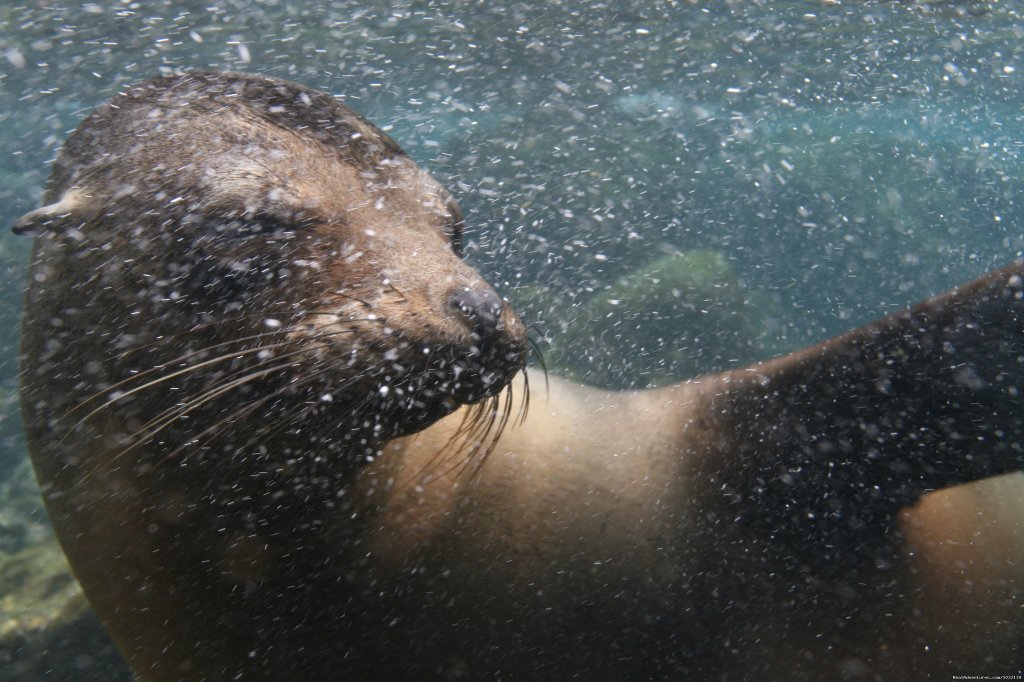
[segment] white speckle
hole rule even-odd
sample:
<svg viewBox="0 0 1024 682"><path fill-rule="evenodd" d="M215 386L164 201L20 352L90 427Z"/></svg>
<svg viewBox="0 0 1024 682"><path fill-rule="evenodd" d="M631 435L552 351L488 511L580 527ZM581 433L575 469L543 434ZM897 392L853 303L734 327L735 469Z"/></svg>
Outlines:
<svg viewBox="0 0 1024 682"><path fill-rule="evenodd" d="M1006 74L1011 74L1015 72L1015 67L1011 65L1007 65L1002 67L1002 71Z"/></svg>
<svg viewBox="0 0 1024 682"><path fill-rule="evenodd" d="M979 375L973 366L966 365L957 369L953 377L954 382L959 385L975 391L984 389L988 384L986 380Z"/></svg>
<svg viewBox="0 0 1024 682"><path fill-rule="evenodd" d="M600 262L604 262L608 260L608 256L604 254L600 253L594 255L594 259Z"/></svg>
<svg viewBox="0 0 1024 682"><path fill-rule="evenodd" d="M789 171L793 171L795 167L793 163L786 159L780 160L780 164L785 170Z"/></svg>
<svg viewBox="0 0 1024 682"><path fill-rule="evenodd" d="M268 318L263 321L266 327L273 328L280 328L282 323L278 320L273 318Z"/></svg>
<svg viewBox="0 0 1024 682"><path fill-rule="evenodd" d="M25 56L16 48L12 47L6 51L4 56L11 65L17 68L23 68L26 64Z"/></svg>
<svg viewBox="0 0 1024 682"><path fill-rule="evenodd" d="M652 32L649 29L645 28L636 28L635 30L635 34L638 35L648 35Z"/></svg>
<svg viewBox="0 0 1024 682"><path fill-rule="evenodd" d="M376 236L376 231L372 229L367 229L363 232L368 236Z"/></svg>
<svg viewBox="0 0 1024 682"><path fill-rule="evenodd" d="M378 391L379 393L382 397L386 397L388 395L389 391L389 387L387 386L381 386Z"/></svg>
<svg viewBox="0 0 1024 682"><path fill-rule="evenodd" d="M320 401L330 403L334 402L333 401L333 396L329 393L325 393L320 397Z"/></svg>
<svg viewBox="0 0 1024 682"><path fill-rule="evenodd" d="M249 50L245 44L240 42L237 47L238 55L241 62L245 63L249 63L251 60L251 55Z"/></svg>
<svg viewBox="0 0 1024 682"><path fill-rule="evenodd" d="M190 31L189 36L194 42L198 43L202 43L203 39L201 35L195 31Z"/></svg>

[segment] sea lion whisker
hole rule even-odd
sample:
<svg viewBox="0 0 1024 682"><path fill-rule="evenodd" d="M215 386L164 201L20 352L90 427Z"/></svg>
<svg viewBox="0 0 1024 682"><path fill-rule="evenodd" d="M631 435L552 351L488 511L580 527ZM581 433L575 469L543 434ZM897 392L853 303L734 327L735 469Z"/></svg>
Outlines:
<svg viewBox="0 0 1024 682"><path fill-rule="evenodd" d="M71 428L70 432L100 411L132 395L213 364L255 353L262 353L284 347L291 347L295 345L287 341L224 354L170 373L120 393L110 398L77 421ZM62 418L66 418L96 398L145 375L163 369L167 365L160 365L121 381L94 394L66 412ZM325 345L297 349L289 353L267 357L228 376L230 378L260 367L266 364L326 347Z"/></svg>
<svg viewBox="0 0 1024 682"><path fill-rule="evenodd" d="M76 489L83 484L97 471L108 465L115 463L128 454L166 429L170 424L220 396L263 376L295 366L298 362L289 362L251 373L241 378L203 393L201 398L196 398L183 405L166 410L149 422L127 437L131 443L105 461L100 461L92 468L87 469L71 488Z"/></svg>
<svg viewBox="0 0 1024 682"><path fill-rule="evenodd" d="M469 448L465 452L466 457L471 457L479 445L479 441L472 436L481 417L481 404L477 403L467 408L460 425L439 451L428 463L432 467L443 464L463 453L462 447ZM443 478L457 469L458 463L442 471L437 478ZM461 447L453 447L459 441L463 443Z"/></svg>
<svg viewBox="0 0 1024 682"><path fill-rule="evenodd" d="M523 425L528 415L531 395L529 377L529 373L524 369L519 372L523 377L523 384L524 394L520 404L520 409L516 421L516 426L519 427ZM544 374L546 385L547 383L547 373L545 368ZM512 386L510 381L509 388Z"/></svg>
<svg viewBox="0 0 1024 682"><path fill-rule="evenodd" d="M534 323L525 323L527 330L535 332L543 338L547 338L547 334L545 332L538 324Z"/></svg>
<svg viewBox="0 0 1024 682"><path fill-rule="evenodd" d="M478 459L472 477L476 478L480 473L485 462L493 452L510 421L515 399L514 384L510 381L501 392L490 397L487 402L490 407L486 428L479 434L479 438L467 455L467 462L473 459ZM528 374L522 369L524 380L524 395L520 403L520 408L516 427L521 426L528 412L529 398L529 383ZM485 446L483 441L490 437L489 441ZM501 415L498 419L499 408Z"/></svg>
<svg viewBox="0 0 1024 682"><path fill-rule="evenodd" d="M485 440L496 422L499 409L499 396L490 396L485 400L473 405L474 414L472 431L467 436L473 440L469 443L470 448L457 463L442 473L442 478L455 472L455 476L461 476L468 468L473 461L483 452L483 456L478 466L474 468L471 478L476 476L479 472L483 462L494 448L496 441L492 441L490 445L485 445ZM460 452L456 451L450 455L447 460L457 456Z"/></svg>
<svg viewBox="0 0 1024 682"><path fill-rule="evenodd" d="M511 417L514 393L511 383L502 392L493 396L492 409L490 423L481 440L481 447L470 453L466 463L475 458L476 462L471 478L476 479L480 474L484 465L496 447L501 435L507 426ZM486 447L482 446L482 440L489 437ZM500 418L498 417L499 407L500 401Z"/></svg>
<svg viewBox="0 0 1024 682"><path fill-rule="evenodd" d="M260 353L283 346L289 345L286 341L282 343L252 348L225 354L180 369L119 393L114 397L108 399L77 421L70 429L73 430L98 412L132 395L165 382L218 363L255 353ZM149 369L125 379L91 395L66 412L61 418L67 418L97 398L142 377L163 369L168 365L180 361L176 360ZM279 355L271 359L279 359ZM271 361L270 358L261 362Z"/></svg>
<svg viewBox="0 0 1024 682"><path fill-rule="evenodd" d="M428 470L458 454L458 449L453 455L450 451L457 441L462 440L466 445L470 445L467 439L471 431L470 423L476 418L475 413L480 405L472 405L464 409L459 425L437 450L409 479L404 485L397 489L401 490L416 481L420 480L426 475ZM443 477L430 476L427 482Z"/></svg>
<svg viewBox="0 0 1024 682"><path fill-rule="evenodd" d="M280 418L271 430L267 430L263 423L252 438L243 445L243 449L252 445L256 438L264 438L272 436L296 422L296 417L309 412L316 408L316 405L303 401L291 409L289 413ZM298 381L276 392L271 397L276 397L288 389L297 390L309 385L319 377L334 370L333 366L327 365L313 373L303 377ZM353 377L341 383L335 390L342 390L364 377Z"/></svg>
<svg viewBox="0 0 1024 682"><path fill-rule="evenodd" d="M270 400L290 391L295 391L311 384L322 375L327 374L334 370L333 366L327 365L312 373L304 376L299 381L287 385L260 399L250 406L245 406L219 421L215 426L225 427L229 423L247 415ZM244 450L252 446L257 440L271 438L297 421L300 416L313 410L316 406L303 401L275 420L272 428L268 428L266 423L261 422L255 433L237 449ZM195 442L211 429L207 429L195 438L179 447L161 461L166 461L182 450L185 445ZM361 377L354 377L341 383L338 388L342 389L355 383ZM200 447L206 446L219 435L219 431L210 436Z"/></svg>
<svg viewBox="0 0 1024 682"><path fill-rule="evenodd" d="M483 400L473 405L470 411L471 416L466 435L474 440L478 440L483 428L486 423L487 414L486 407L487 400Z"/></svg>
<svg viewBox="0 0 1024 682"><path fill-rule="evenodd" d="M140 352L147 349L164 345L170 340L180 338L201 331L206 328L218 326L244 319L259 317L268 317L274 315L293 315L306 317L310 315L339 315L339 310L335 308L326 308L322 310L314 309L304 309L279 313L266 311L244 315L240 315L197 325L183 331L172 334L161 335L157 340L130 348L112 357L119 360L123 359L134 353ZM275 336L302 329L306 323L299 322L295 324L236 338L190 351L174 359L161 364L165 365L184 360L196 354L207 352L212 349L233 344L238 344L270 336ZM378 316L370 317L347 318L345 322L376 322L381 320Z"/></svg>
<svg viewBox="0 0 1024 682"><path fill-rule="evenodd" d="M545 386L546 392L550 390L548 379L548 371L544 357L538 344L531 338L527 336L526 340L529 346L529 356L535 358L539 364L545 379Z"/></svg>
<svg viewBox="0 0 1024 682"><path fill-rule="evenodd" d="M488 457L496 446L498 440L510 421L512 413L515 396L515 392L513 387L510 383L504 390L494 396L494 413L497 418L496 423L489 430L490 442L487 450L484 454L484 460ZM499 409L499 401L500 403L500 417L498 417Z"/></svg>
<svg viewBox="0 0 1024 682"><path fill-rule="evenodd" d="M295 345L293 340L286 340L278 343L256 346L220 355L171 373L124 392L106 401L73 425L72 430L97 412L135 393L163 382L217 363L251 354L257 354ZM162 370L171 365L186 361L192 357L223 347L273 334L280 335L281 329L274 332L268 332L227 341L191 351L172 360L165 362L121 380L90 395L65 412L61 419L67 418L94 400L131 382ZM346 329L319 333L311 338L318 340L354 333L353 330ZM288 356L274 356L260 362L268 362ZM296 350L296 354L309 351L314 348L304 348ZM315 348L326 348L326 344Z"/></svg>
<svg viewBox="0 0 1024 682"><path fill-rule="evenodd" d="M511 382L499 395L504 396L503 416L493 439L496 442L509 423L512 414L515 392ZM520 403L520 417L523 417L528 408L528 383L524 383L524 396Z"/></svg>
<svg viewBox="0 0 1024 682"><path fill-rule="evenodd" d="M386 375L387 369L384 367L376 366L369 370L365 370L358 375L344 381L338 388L344 388L353 384L359 381L364 381L368 379L375 379ZM350 413L353 417L364 414L368 407L372 406L376 399L376 395L367 395L351 407ZM329 368L334 368L333 365Z"/></svg>
<svg viewBox="0 0 1024 682"><path fill-rule="evenodd" d="M174 458L186 447L194 446L198 449L208 446L223 430L226 425L242 417L247 416L273 399L277 395L267 395L245 405L193 437L186 440L180 445L160 459L157 466L163 466ZM198 440L215 429L216 433L213 433L201 444Z"/></svg>
<svg viewBox="0 0 1024 682"><path fill-rule="evenodd" d="M290 361L254 371L251 368L229 375L224 381L213 386L185 402L165 410L138 429L130 438L134 439L146 430L150 431L145 437L139 438L137 442L144 442L174 421L227 392L274 372L297 366L298 361ZM298 354L302 351L298 351L290 355Z"/></svg>
<svg viewBox="0 0 1024 682"><path fill-rule="evenodd" d="M120 360L132 354L148 349L165 345L170 340L176 339L205 330L247 319L277 315L288 315L305 316L317 314L329 315L338 313L336 308L323 309L325 310L309 309L302 309L282 312L274 311L264 311L247 314L237 315L195 325L184 330L170 334L163 334L156 340L130 348L112 357ZM295 328L291 327L283 327L236 338L217 344L186 353L183 357L223 345L238 343L286 332Z"/></svg>
<svg viewBox="0 0 1024 682"><path fill-rule="evenodd" d="M510 418L514 398L512 386L510 383L502 392L491 396L473 406L472 422L469 431L462 436L469 440L468 444L470 448L460 464L453 468L464 470L474 459L479 461L474 469L473 478L479 473L485 461L493 451ZM457 449L451 456L459 454Z"/></svg>
<svg viewBox="0 0 1024 682"><path fill-rule="evenodd" d="M330 372L333 368L326 366L307 376L295 384L288 384L271 393L243 406L181 444L161 459L161 465L177 456L186 446L195 445L201 448L209 445L224 429L227 425L250 414L270 401L289 391L296 390L311 383L318 377ZM273 429L268 430L262 421L255 434L237 449L244 450L253 445L257 439L273 435L293 422L291 418L311 408L306 403L300 403L286 415L276 421ZM199 439L210 434L203 443L199 443Z"/></svg>
<svg viewBox="0 0 1024 682"><path fill-rule="evenodd" d="M281 335L279 330L234 339L193 350L168 361L159 363L148 369L116 382L86 397L73 407L65 412L62 418L69 416L94 400L126 384L167 368L168 366L184 362L195 356L210 352L212 350L248 341L265 336L274 335ZM200 369L208 363L213 363L235 358L241 355L271 350L290 344L287 340L276 344L265 345L247 348L218 356L202 363L190 366L180 371L187 372L193 369ZM132 349L115 357L122 359L132 352L138 349ZM124 398L126 393L116 399Z"/></svg>
<svg viewBox="0 0 1024 682"><path fill-rule="evenodd" d="M250 438L235 450L242 451L246 450L254 445L257 441L272 438L285 429L296 422L298 417L312 409L311 405L304 403L300 403L278 417L273 424L261 423ZM249 415L250 411L240 414L241 410L231 415L222 422L233 420ZM280 395L279 391L261 400L261 404ZM317 376L330 370L326 368L316 373ZM218 433L212 435L208 442L217 437Z"/></svg>
<svg viewBox="0 0 1024 682"><path fill-rule="evenodd" d="M335 292L336 295L353 300L359 303L368 308L374 308L374 305L363 298L350 294L343 292Z"/></svg>
<svg viewBox="0 0 1024 682"><path fill-rule="evenodd" d="M197 396L193 397L191 401L201 400L209 393L218 390L229 383L233 384L238 380L243 380L264 366L274 362L307 354L328 347L326 343L296 349L288 353L277 355L263 359L252 366L245 367L224 377L217 383L207 388ZM304 383L304 379L297 382L289 382L285 387L289 388ZM281 368L297 365L296 361L277 366ZM179 407L187 407L189 402L169 409L173 410ZM158 415L153 421L160 419L162 415Z"/></svg>
<svg viewBox="0 0 1024 682"><path fill-rule="evenodd" d="M409 301L408 296L401 290L389 279L383 281L386 286L400 296L403 301Z"/></svg>

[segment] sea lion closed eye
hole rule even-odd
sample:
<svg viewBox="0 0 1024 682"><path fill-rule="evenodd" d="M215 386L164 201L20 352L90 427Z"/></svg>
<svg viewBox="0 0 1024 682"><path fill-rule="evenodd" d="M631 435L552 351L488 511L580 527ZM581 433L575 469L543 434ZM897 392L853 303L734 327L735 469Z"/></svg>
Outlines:
<svg viewBox="0 0 1024 682"><path fill-rule="evenodd" d="M292 83L252 76L208 73L166 77L129 89L86 119L59 156L42 208L19 220L14 229L37 234L23 325L22 404L33 460L57 533L91 602L126 658L145 680L526 679L816 679L869 676L891 679L1019 667L1023 542L1015 535L1020 508L992 507L1007 538L985 560L934 548L955 519L973 533L970 499L925 497L930 491L1017 470L1023 465L1024 267L1019 263L898 314L785 358L652 391L607 393L555 379L521 420L510 419L525 392L523 325L497 294L457 257L462 218L451 196L378 129L328 96ZM971 593L992 616L988 627L966 617ZM973 569L973 592L946 578ZM1004 478L1003 495L1019 495L1020 486Z"/></svg>

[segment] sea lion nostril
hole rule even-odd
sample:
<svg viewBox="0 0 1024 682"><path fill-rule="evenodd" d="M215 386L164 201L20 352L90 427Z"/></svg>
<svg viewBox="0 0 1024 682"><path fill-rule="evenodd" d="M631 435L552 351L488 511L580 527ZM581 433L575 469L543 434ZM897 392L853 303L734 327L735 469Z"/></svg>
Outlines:
<svg viewBox="0 0 1024 682"><path fill-rule="evenodd" d="M491 337L500 330L499 322L504 304L499 295L488 287L460 287L449 295L449 305L467 318L475 330L485 338Z"/></svg>

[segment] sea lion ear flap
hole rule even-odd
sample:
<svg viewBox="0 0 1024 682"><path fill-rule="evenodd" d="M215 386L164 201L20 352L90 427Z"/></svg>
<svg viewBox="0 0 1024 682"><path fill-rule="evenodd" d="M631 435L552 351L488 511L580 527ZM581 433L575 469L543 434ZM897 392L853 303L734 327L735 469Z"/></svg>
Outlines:
<svg viewBox="0 0 1024 682"><path fill-rule="evenodd" d="M53 229L65 219L74 214L79 213L89 205L89 198L82 190L73 188L64 193L59 200L31 211L17 219L11 228L13 233L19 235L33 235L48 229Z"/></svg>

